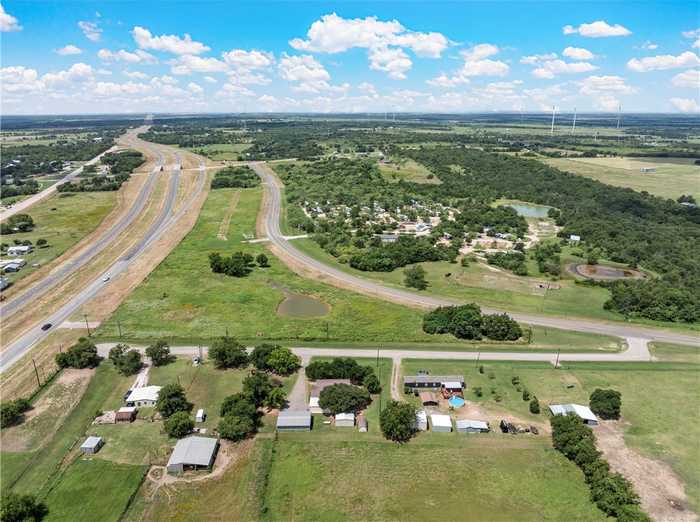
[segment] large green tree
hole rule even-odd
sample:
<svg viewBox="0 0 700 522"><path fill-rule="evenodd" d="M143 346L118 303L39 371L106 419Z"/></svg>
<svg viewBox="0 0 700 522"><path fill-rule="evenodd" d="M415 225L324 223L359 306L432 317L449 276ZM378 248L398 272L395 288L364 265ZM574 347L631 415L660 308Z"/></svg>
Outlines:
<svg viewBox="0 0 700 522"><path fill-rule="evenodd" d="M190 415L187 411L177 411L167 418L164 424L165 429L169 436L175 438L181 438L191 433L194 427L194 422Z"/></svg>
<svg viewBox="0 0 700 522"><path fill-rule="evenodd" d="M327 411L334 415L339 413L356 412L366 408L371 401L370 394L366 389L357 386L340 383L332 385L325 388L321 391L319 399L319 406L325 411Z"/></svg>
<svg viewBox="0 0 700 522"><path fill-rule="evenodd" d="M150 358L154 366L161 366L167 364L173 360L170 350L169 344L164 339L160 339L147 347L145 351L146 356Z"/></svg>
<svg viewBox="0 0 700 522"><path fill-rule="evenodd" d="M193 404L187 401L185 392L181 385L172 383L162 387L159 393L155 408L165 418L167 418L179 411L188 412L193 408Z"/></svg>
<svg viewBox="0 0 700 522"><path fill-rule="evenodd" d="M247 353L244 346L231 337L224 336L215 340L209 349L209 355L214 361L217 368L225 369L230 368L239 368L247 365L249 361Z"/></svg>
<svg viewBox="0 0 700 522"><path fill-rule="evenodd" d="M380 417L380 427L385 437L390 440L401 443L406 442L412 438L416 431L416 410L414 406L408 403L392 401L382 410Z"/></svg>

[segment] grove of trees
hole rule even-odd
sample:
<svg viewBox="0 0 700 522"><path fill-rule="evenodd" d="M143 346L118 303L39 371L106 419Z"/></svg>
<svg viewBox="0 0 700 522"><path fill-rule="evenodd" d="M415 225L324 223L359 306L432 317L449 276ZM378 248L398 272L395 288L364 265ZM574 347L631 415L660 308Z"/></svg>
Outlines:
<svg viewBox="0 0 700 522"><path fill-rule="evenodd" d="M483 315L478 305L472 303L459 306L447 306L439 307L425 314L423 321L423 330L430 334L442 334L449 333L460 339L477 340L486 337L493 340L506 341L514 341L522 337L522 330L519 324L506 314Z"/></svg>
<svg viewBox="0 0 700 522"><path fill-rule="evenodd" d="M619 419L621 412L621 393L618 391L610 389L604 389L596 388L589 397L589 405L591 409L595 414L604 419Z"/></svg>
<svg viewBox="0 0 700 522"><path fill-rule="evenodd" d="M86 368L93 368L99 365L101 359L98 354L96 345L89 338L81 337L76 344L70 347L67 351L56 354L55 358L57 365L61 368L75 368L79 369Z"/></svg>

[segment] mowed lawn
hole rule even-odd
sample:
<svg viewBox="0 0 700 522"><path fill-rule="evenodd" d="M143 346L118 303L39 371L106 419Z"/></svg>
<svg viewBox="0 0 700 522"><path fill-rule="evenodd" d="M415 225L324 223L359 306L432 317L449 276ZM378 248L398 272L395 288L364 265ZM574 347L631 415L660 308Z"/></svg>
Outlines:
<svg viewBox="0 0 700 522"><path fill-rule="evenodd" d="M12 283L26 276L40 267L32 267L33 264L45 265L62 254L96 229L114 206L116 199L116 192L88 192L72 194L57 194L31 207L25 212L33 218L35 226L31 232L10 234L3 237L3 241L11 245L17 240L31 240L34 245L38 239L46 239L49 245L44 248L36 248L32 254L23 257L27 263L19 272L5 274Z"/></svg>
<svg viewBox="0 0 700 522"><path fill-rule="evenodd" d="M392 157L385 163L379 163L378 167L383 176L390 181L396 181L403 180L416 183L439 184L442 182L434 174L423 165L409 158Z"/></svg>
<svg viewBox="0 0 700 522"><path fill-rule="evenodd" d="M178 340L206 340L226 334L253 342L268 340L366 341L373 342L402 340L418 342L444 340L447 336L429 336L421 331L422 312L356 294L297 276L267 250L264 243L244 243L246 237L253 238L262 192L261 188L243 190L226 232L227 241L217 237L235 189L220 189L211 191L194 228L183 241L128 298L98 331L98 336L115 338L118 334L117 321L121 324L123 335L130 340L149 340L161 337ZM256 268L247 277L239 278L211 273L207 254L215 251L228 256L237 250L256 255L264 252L270 260L270 268ZM325 316L314 318L299 318L277 315L277 308L285 296L285 291L318 298L330 306L330 312Z"/></svg>
<svg viewBox="0 0 700 522"><path fill-rule="evenodd" d="M700 512L700 444L693 442L700 440L700 409L698 405L698 391L700 387L700 366L695 364L671 363L566 363L558 371L546 364L487 361L483 362L484 374L480 373L475 362L404 360L402 366L403 375L413 375L420 369L429 371L433 374L464 374L467 385L465 399L477 402L489 412L509 412L526 421L547 422L546 405L552 403L575 403L588 404L589 395L597 388L614 388L622 393L622 412L624 421L630 423L625 432L625 443L650 457L660 459L668 463L684 482L689 499L694 509ZM522 386L538 397L543 413L539 415L529 414L528 404L510 382L513 376L518 376ZM477 397L473 389L478 386L482 387L483 397Z"/></svg>
<svg viewBox="0 0 700 522"><path fill-rule="evenodd" d="M550 158L542 161L561 170L587 177L615 186L627 187L640 191L645 191L661 197L675 199L684 194L690 194L700 197L700 166L694 164L694 159L686 158L632 158L617 157L613 158ZM651 167L656 168L656 172L640 172L641 167Z"/></svg>
<svg viewBox="0 0 700 522"><path fill-rule="evenodd" d="M402 445L385 442L352 441L304 441L302 437L277 441L265 500L269 510L266 519L275 521L412 520L489 520L493 521L530 520L606 520L592 504L581 472L552 448L546 438L500 436L496 444L484 444L485 438L445 434L442 441L430 445L415 441Z"/></svg>
<svg viewBox="0 0 700 522"><path fill-rule="evenodd" d="M44 520L48 522L88 522L97 521L104 522L119 521L130 499L139 487L148 467L113 463L104 460L80 458L74 462L66 469L57 485L52 489L44 500L49 510L49 514Z"/></svg>

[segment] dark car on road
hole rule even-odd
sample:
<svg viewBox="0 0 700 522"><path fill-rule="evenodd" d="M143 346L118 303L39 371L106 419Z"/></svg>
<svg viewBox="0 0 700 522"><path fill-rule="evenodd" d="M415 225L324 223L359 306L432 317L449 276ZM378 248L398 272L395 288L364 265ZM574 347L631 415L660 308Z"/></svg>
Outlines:
<svg viewBox="0 0 700 522"><path fill-rule="evenodd" d="M42 325L41 329L44 331L45 331L49 330L52 326L52 324L50 323L45 323L47 324Z"/></svg>

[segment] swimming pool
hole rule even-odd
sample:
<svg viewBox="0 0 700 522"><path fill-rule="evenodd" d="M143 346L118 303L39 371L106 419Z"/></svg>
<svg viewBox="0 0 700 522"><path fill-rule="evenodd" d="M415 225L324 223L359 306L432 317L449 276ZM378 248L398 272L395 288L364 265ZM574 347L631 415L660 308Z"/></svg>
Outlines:
<svg viewBox="0 0 700 522"><path fill-rule="evenodd" d="M455 408L460 408L464 406L466 401L462 398L458 396L452 396L448 401L449 405Z"/></svg>

